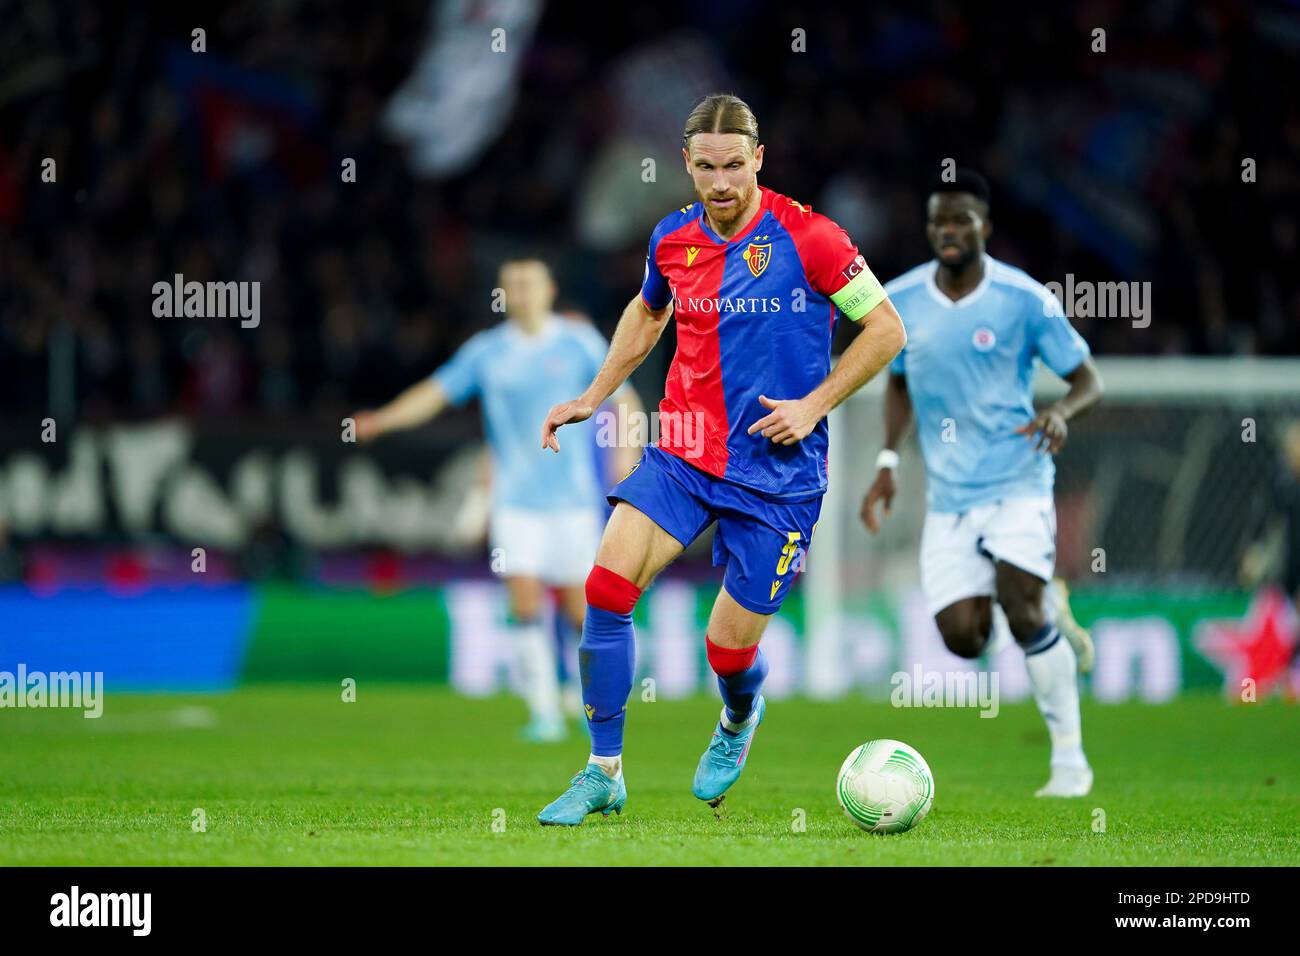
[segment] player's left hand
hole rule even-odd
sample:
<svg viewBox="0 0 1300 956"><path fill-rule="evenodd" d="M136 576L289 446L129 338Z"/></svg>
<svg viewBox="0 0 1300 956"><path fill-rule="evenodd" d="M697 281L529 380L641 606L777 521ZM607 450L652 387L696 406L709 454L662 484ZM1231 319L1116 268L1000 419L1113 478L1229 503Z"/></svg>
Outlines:
<svg viewBox="0 0 1300 956"><path fill-rule="evenodd" d="M548 414L542 428L541 439L541 448L551 448L554 452L559 453L560 447L556 433L562 425L586 421L596 410L591 406L579 400L562 403L553 407Z"/></svg>
<svg viewBox="0 0 1300 956"><path fill-rule="evenodd" d="M752 435L758 432L775 443L791 445L801 440L811 432L823 415L805 399L774 400L760 394L759 403L771 412L750 425L746 433Z"/></svg>
<svg viewBox="0 0 1300 956"><path fill-rule="evenodd" d="M1034 442L1036 451L1045 451L1055 455L1065 444L1068 434L1068 427L1064 415L1052 406L1043 410L1029 423L1015 431L1026 436L1029 440Z"/></svg>

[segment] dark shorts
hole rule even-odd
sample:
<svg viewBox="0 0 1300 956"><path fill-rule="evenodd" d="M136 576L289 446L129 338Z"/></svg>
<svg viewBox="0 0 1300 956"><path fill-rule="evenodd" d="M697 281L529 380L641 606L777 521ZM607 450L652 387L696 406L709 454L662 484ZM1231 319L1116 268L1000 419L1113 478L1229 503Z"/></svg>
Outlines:
<svg viewBox="0 0 1300 956"><path fill-rule="evenodd" d="M677 457L652 446L647 448L638 464L607 496L611 503L625 500L686 547L716 520L718 526L713 549L713 564L726 566L723 588L737 603L758 614L776 613L804 563L823 500L820 494L801 501L777 501L735 483L709 475Z"/></svg>

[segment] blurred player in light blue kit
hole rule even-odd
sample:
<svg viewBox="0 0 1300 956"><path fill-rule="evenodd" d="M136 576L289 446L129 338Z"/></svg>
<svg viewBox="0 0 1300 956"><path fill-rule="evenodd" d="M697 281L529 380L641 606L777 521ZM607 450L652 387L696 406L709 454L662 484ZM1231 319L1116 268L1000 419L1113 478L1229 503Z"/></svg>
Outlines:
<svg viewBox="0 0 1300 956"><path fill-rule="evenodd" d="M921 543L921 577L927 603L949 650L971 659L996 646L1007 629L1024 652L1032 689L1051 736L1051 776L1038 796L1084 796L1094 779L1083 749L1076 670L1090 670L1093 652L1090 637L1072 618L1063 581L1053 581L1055 550L1054 464L1051 456L1064 446L1070 421L1101 399L1101 383L1087 345L1069 323L1056 297L1024 272L990 257L984 249L991 232L988 186L980 175L961 169L951 183L941 183L929 197L927 235L936 258L885 284L907 328L907 344L891 365L885 404L885 446L877 461L878 473L862 505L862 519L873 534L878 530L877 502L887 515L894 496L898 446L914 416L928 481L927 512ZM1038 360L1070 384L1065 398L1036 413L1032 401L1032 380Z"/></svg>
<svg viewBox="0 0 1300 956"><path fill-rule="evenodd" d="M584 584L604 526L602 490L598 485L594 440L581 443L572 456L553 456L536 446L535 427L551 407L586 385L601 366L608 342L590 325L561 318L552 311L557 289L546 264L533 258L506 261L499 270L507 320L470 338L445 365L377 410L355 414L357 438L366 442L386 433L424 424L447 408L480 398L491 459L492 486L489 534L494 569L505 579L509 600L509 624L530 717L524 736L537 742L563 739L566 733L553 640L545 624L543 609L548 588L557 589L560 612L579 633L585 616ZM616 398L641 407L628 386ZM639 449L621 449L630 468Z"/></svg>

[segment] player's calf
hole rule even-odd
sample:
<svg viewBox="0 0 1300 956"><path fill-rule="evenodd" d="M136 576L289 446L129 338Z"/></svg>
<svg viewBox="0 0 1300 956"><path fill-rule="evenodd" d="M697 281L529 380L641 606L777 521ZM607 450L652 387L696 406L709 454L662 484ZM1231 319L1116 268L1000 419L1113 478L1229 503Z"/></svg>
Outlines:
<svg viewBox="0 0 1300 956"><path fill-rule="evenodd" d="M635 663L635 645L632 611L642 592L633 582L600 565L595 565L586 582L587 608L579 651L579 662L584 704L592 745L590 762L599 766L615 779L621 774L621 759L627 698L632 688Z"/></svg>
<svg viewBox="0 0 1300 956"><path fill-rule="evenodd" d="M1035 700L1047 726L1051 745L1051 781L1037 792L1037 796L1083 796L1090 791L1093 776L1082 747L1082 732L1077 677L1078 660L1070 642L1065 639L1043 607L1043 581L1033 574L1000 561L997 573L999 602L1003 606L1016 641L1022 649Z"/></svg>
<svg viewBox="0 0 1300 956"><path fill-rule="evenodd" d="M566 736L557 672L556 654L552 637L545 625L541 611L544 587L538 578L526 576L511 576L506 579L509 605L507 628L515 654L524 698L529 711L530 719L521 736L529 742L558 742Z"/></svg>
<svg viewBox="0 0 1300 956"><path fill-rule="evenodd" d="M587 602L579 659L584 704L592 750L586 767L571 780L568 789L539 813L538 820L544 825L578 826L588 814L620 812L628 797L622 771L623 734L627 700L634 678L635 648L632 612L642 592L633 582L597 564L588 576L585 587Z"/></svg>
<svg viewBox="0 0 1300 956"><path fill-rule="evenodd" d="M768 664L759 646L762 635L771 616L753 611L737 602L724 586L720 591L711 614L705 639L707 660L717 679L719 690L725 705L723 717L724 726L742 724L751 716L755 701L768 672Z"/></svg>
<svg viewBox="0 0 1300 956"><path fill-rule="evenodd" d="M717 677L717 683L724 702L722 725L728 732L735 733L745 728L753 715L754 705L768 672L768 663L759 646L755 645L747 648L728 648L717 645L706 636L706 656Z"/></svg>
<svg viewBox="0 0 1300 956"><path fill-rule="evenodd" d="M764 716L765 704L761 695L761 687L768 673L768 663L758 643L769 616L750 611L737 603L724 589L720 594L710 621L711 630L716 629L717 641L706 635L707 660L715 673L724 705L709 745L697 764L691 791L698 798L715 804L742 773L757 729Z"/></svg>

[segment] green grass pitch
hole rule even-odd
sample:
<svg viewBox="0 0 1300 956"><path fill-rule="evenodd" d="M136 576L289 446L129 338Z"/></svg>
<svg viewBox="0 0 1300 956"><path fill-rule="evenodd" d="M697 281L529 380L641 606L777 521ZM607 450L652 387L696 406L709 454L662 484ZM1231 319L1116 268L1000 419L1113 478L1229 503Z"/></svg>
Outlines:
<svg viewBox="0 0 1300 956"><path fill-rule="evenodd" d="M514 699L464 700L441 688L361 685L356 703L343 703L337 685L258 686L223 695L115 695L98 721L67 711L0 710L0 865L1038 865L1295 865L1300 862L1300 709L1273 702L1235 706L1204 696L1159 706L1085 704L1085 741L1098 778L1093 794L1081 800L1039 801L1032 793L1046 778L1047 735L1031 702L1004 707L996 719L980 719L976 710L898 709L865 701L773 701L743 776L717 814L690 795L691 776L718 712L715 700L629 702L626 772L630 797L623 816L591 817L579 829L540 828L533 817L583 764L587 748L580 730L564 745L525 745L515 738L524 710ZM937 776L935 808L915 831L895 836L864 835L843 815L834 798L834 773L853 746L873 737L901 738L921 751ZM206 815L206 833L193 830L196 808Z"/></svg>

